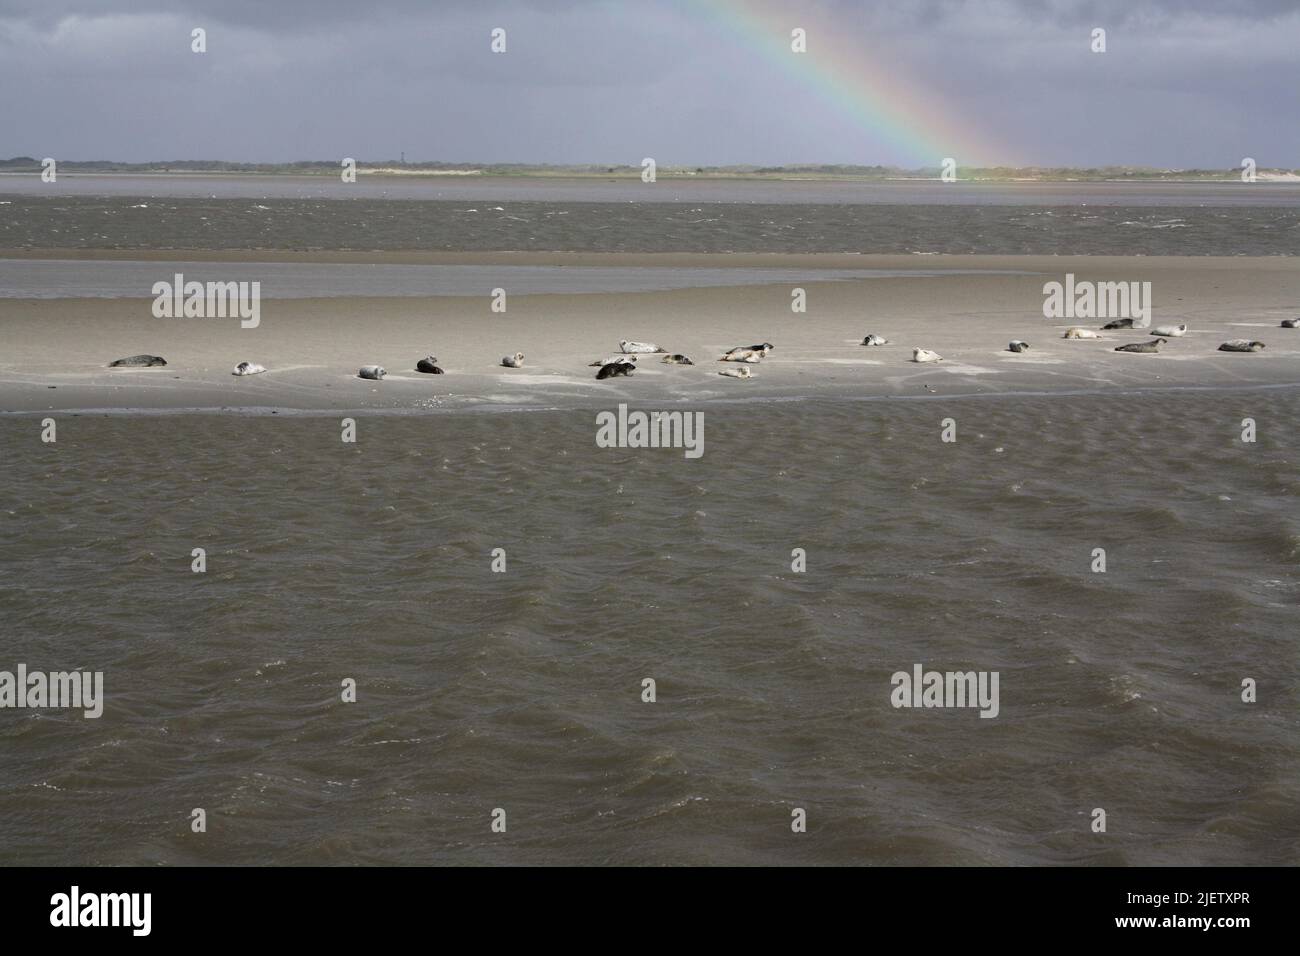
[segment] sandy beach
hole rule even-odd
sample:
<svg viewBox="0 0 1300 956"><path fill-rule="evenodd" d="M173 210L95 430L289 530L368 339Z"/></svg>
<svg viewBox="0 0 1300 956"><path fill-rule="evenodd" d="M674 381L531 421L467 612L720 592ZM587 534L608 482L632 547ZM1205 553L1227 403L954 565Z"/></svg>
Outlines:
<svg viewBox="0 0 1300 956"><path fill-rule="evenodd" d="M807 312L792 314L788 284L635 293L509 296L507 313L492 313L488 297L263 299L259 328L243 330L235 319L158 319L151 314L152 299L0 299L0 323L8 332L0 367L0 408L7 412L96 409L394 410L603 406L612 401L690 403L758 399L960 395L1300 384L1300 330L1279 329L1280 320L1300 314L1300 275L1286 258L974 256L712 255L513 253L74 252L41 249L7 257L156 260L160 278L169 278L166 262L315 262L708 268L776 267L806 270ZM1063 341L1061 330L1075 324L1098 328L1102 322L1045 319L1042 286L1068 273L1082 280L1152 282L1153 325L1186 322L1191 330L1155 356L1115 353L1114 346L1149 339L1145 331L1102 332L1099 340ZM643 356L633 377L597 382L589 363L616 352L621 339L653 342L694 359L695 366L664 366L658 356ZM720 377L718 357L728 348L764 341L777 347L746 382ZM818 282L818 269L974 270L989 273ZM109 370L108 361L139 353L162 355L167 367ZM1232 337L1265 340L1267 350L1249 355L1218 352L1217 344ZM241 379L229 373L240 360L264 364L269 372ZM936 350L945 360L929 366L909 361L913 346ZM384 365L389 376L380 383L356 378L361 364ZM415 362L434 354L446 375L417 374ZM501 369L500 358L523 351L525 368ZM883 335L891 344L870 349L859 344L868 332ZM1016 355L1005 349L1012 338L1030 342L1030 351Z"/></svg>

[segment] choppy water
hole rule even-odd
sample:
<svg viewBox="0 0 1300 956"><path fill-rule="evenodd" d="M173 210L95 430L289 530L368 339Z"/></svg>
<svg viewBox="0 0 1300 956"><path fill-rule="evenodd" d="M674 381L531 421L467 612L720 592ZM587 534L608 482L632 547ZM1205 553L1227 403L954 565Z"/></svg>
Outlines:
<svg viewBox="0 0 1300 956"><path fill-rule="evenodd" d="M151 296L155 281L173 282L178 272L187 281L257 281L262 298L471 296L489 294L496 286L507 286L514 294L630 292L804 282L813 277L820 281L880 278L1026 274L1010 270L914 269L821 269L617 267L607 266L435 265L344 263L240 263L18 259L0 259L0 298L110 298Z"/></svg>
<svg viewBox="0 0 1300 956"><path fill-rule="evenodd" d="M41 444L39 418L0 418L0 595L6 668L104 670L108 703L101 719L0 709L0 863L1202 863L1300 862L1297 618L1300 566L1295 390L1139 396L741 404L706 411L704 458L688 461L679 450L597 450L591 411L361 417L357 445L343 444L334 417L59 416L57 444ZM1000 671L1000 715L890 707L890 675L913 666ZM207 548L208 573L190 573L191 548ZM956 418L958 442L939 442L940 418ZM1259 703L1240 702L1242 678L1259 681ZM1258 420L1259 442L1240 442L1241 418ZM193 807L208 810L208 833L189 832ZM1107 809L1108 833L1089 832L1092 808ZM791 833L791 808L808 810L808 833ZM358 702L340 703L340 680L358 681ZM807 549L808 572L791 572L791 549ZM507 573L490 572L491 549L506 549ZM1107 549L1107 573L1088 570L1095 547ZM507 833L489 832L495 807L507 810ZM657 703L640 701L644 677L657 680Z"/></svg>
<svg viewBox="0 0 1300 956"><path fill-rule="evenodd" d="M0 199L0 249L65 248L232 250L388 250L650 252L739 252L925 254L1195 255L1300 255L1300 202L1300 187L1256 187L1240 184L1219 203L1201 203L1195 186L1175 205L1167 193L1131 194L1127 203L1037 205L954 202L854 203L756 201L746 202L410 200L405 198L309 199L200 198L4 194Z"/></svg>

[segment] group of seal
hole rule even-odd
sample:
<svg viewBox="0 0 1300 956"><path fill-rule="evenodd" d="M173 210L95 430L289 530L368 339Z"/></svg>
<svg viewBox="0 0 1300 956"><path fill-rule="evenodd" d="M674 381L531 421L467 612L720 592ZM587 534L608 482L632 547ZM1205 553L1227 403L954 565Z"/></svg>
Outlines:
<svg viewBox="0 0 1300 956"><path fill-rule="evenodd" d="M621 376L628 377L637 369L636 362L640 354L663 354L662 364L695 365L690 358L680 353L669 353L657 344L624 340L620 343L620 354L589 363L599 369L595 377L600 380ZM1147 341L1116 346L1114 351L1130 353L1157 353L1169 339L1185 336L1188 324L1158 326L1149 332L1154 337ZM775 348L771 342L734 347L721 356L720 362L757 364ZM139 354L115 360L107 365L111 368L142 368L167 366L164 357L150 354ZM1265 343L1256 340L1234 339L1222 343L1217 350L1228 352L1259 352L1266 348ZM240 377L265 373L267 367L243 360L234 367L232 374ZM381 365L366 365L359 368L357 377L368 380L382 380L388 373ZM416 371L428 374L444 374L433 354L416 361ZM1061 336L1066 339L1096 339L1101 337L1093 330L1079 326L1067 328ZM942 361L942 356L931 350L917 347L912 350L912 362L929 363ZM507 368L523 368L524 352L502 357L500 365ZM1134 319L1118 319L1101 326L1104 331L1134 328ZM743 379L751 378L750 368L742 367L720 370L719 375ZM873 333L863 337L862 346L882 346L890 341ZM1030 349L1029 343L1013 339L1007 347L1010 352L1021 353ZM1300 317L1281 320L1281 328L1300 329Z"/></svg>

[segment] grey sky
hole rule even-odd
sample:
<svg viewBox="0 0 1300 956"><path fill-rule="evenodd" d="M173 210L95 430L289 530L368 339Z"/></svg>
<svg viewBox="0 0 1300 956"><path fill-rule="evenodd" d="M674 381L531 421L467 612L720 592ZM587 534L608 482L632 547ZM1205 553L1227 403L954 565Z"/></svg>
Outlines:
<svg viewBox="0 0 1300 956"><path fill-rule="evenodd" d="M669 164L893 163L918 166L974 148L956 130L964 125L996 154L980 158L1016 165L1136 164L1227 168L1249 155L1262 166L1300 167L1300 3L1274 0L1128 0L919 0L879 3L832 0L755 4L777 15L749 28L727 10L756 5L749 0L647 0L643 2L444 0L179 0L0 0L0 154L128 160L205 158L267 162L342 157L491 162L637 163L646 155ZM900 89L914 92L930 104L901 136L888 136L872 112ZM809 52L794 63L760 50L771 24L778 53L792 26L807 28ZM821 71L819 43L849 44L869 69ZM1108 30L1108 53L1089 52L1089 32L1095 25ZM489 30L508 30L508 53L489 52ZM208 30L208 53L190 53L190 29Z"/></svg>

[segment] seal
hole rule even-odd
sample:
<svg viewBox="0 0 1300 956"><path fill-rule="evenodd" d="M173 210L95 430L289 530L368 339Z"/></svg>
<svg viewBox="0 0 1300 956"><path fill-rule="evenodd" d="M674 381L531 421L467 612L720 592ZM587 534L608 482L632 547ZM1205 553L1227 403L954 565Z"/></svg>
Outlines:
<svg viewBox="0 0 1300 956"><path fill-rule="evenodd" d="M1103 330L1109 330L1130 329L1134 327L1134 320L1131 318L1120 318L1101 326Z"/></svg>
<svg viewBox="0 0 1300 956"><path fill-rule="evenodd" d="M1294 318L1290 319L1285 319L1281 321L1281 328L1295 329L1300 327L1300 318Z"/></svg>
<svg viewBox="0 0 1300 956"><path fill-rule="evenodd" d="M695 363L685 355L677 353L666 356L661 360L663 364L688 365L694 365Z"/></svg>
<svg viewBox="0 0 1300 956"><path fill-rule="evenodd" d="M927 349L919 348L913 348L913 353L912 362L925 363L937 362L942 360L942 356L935 352Z"/></svg>
<svg viewBox="0 0 1300 956"><path fill-rule="evenodd" d="M620 348L623 353L663 353L668 351L652 343L643 343L624 340L620 342Z"/></svg>
<svg viewBox="0 0 1300 956"><path fill-rule="evenodd" d="M433 356L429 356L419 360L416 365L416 371L423 373L434 374L444 374L443 370L436 365L437 359Z"/></svg>
<svg viewBox="0 0 1300 956"><path fill-rule="evenodd" d="M750 369L745 366L740 368L731 368L720 370L717 374L735 378L746 379L750 378L752 374Z"/></svg>
<svg viewBox="0 0 1300 956"><path fill-rule="evenodd" d="M1008 351L1019 353L1027 351L1030 347L1028 343L1020 340L1012 340L1008 346Z"/></svg>
<svg viewBox="0 0 1300 956"><path fill-rule="evenodd" d="M506 356L502 358L501 365L510 368L523 368L524 353L518 352L511 356Z"/></svg>
<svg viewBox="0 0 1300 956"><path fill-rule="evenodd" d="M862 341L862 346L882 346L888 344L888 340L877 334L868 334Z"/></svg>
<svg viewBox="0 0 1300 956"><path fill-rule="evenodd" d="M166 360L159 356L146 354L142 354L120 359L110 362L108 367L144 367L167 366Z"/></svg>
<svg viewBox="0 0 1300 956"><path fill-rule="evenodd" d="M236 376L242 376L259 374L268 371L265 367L259 364L244 362L238 363L231 373Z"/></svg>
<svg viewBox="0 0 1300 956"><path fill-rule="evenodd" d="M609 357L589 363L589 367L601 367L608 364L619 363L634 363L638 360L638 356L634 355L618 355Z"/></svg>
<svg viewBox="0 0 1300 956"><path fill-rule="evenodd" d="M1150 341L1138 343L1126 344L1113 349L1118 352L1145 353L1154 353L1158 352L1160 346L1168 340L1161 338L1157 338Z"/></svg>
<svg viewBox="0 0 1300 956"><path fill-rule="evenodd" d="M1228 341L1221 344L1218 350L1222 351L1239 352L1256 352L1262 350L1266 347L1263 342L1238 339Z"/></svg>
<svg viewBox="0 0 1300 956"><path fill-rule="evenodd" d="M1177 326L1169 325L1160 326L1150 331L1150 335L1164 337L1181 337L1185 335L1188 329L1187 324L1175 325Z"/></svg>
<svg viewBox="0 0 1300 956"><path fill-rule="evenodd" d="M382 366L374 365L361 366L357 373L359 378L373 380L381 380L387 375L386 371Z"/></svg>
<svg viewBox="0 0 1300 956"><path fill-rule="evenodd" d="M604 365L596 374L596 379L601 380L619 375L628 376L638 368L635 364L628 362L615 362Z"/></svg>
<svg viewBox="0 0 1300 956"><path fill-rule="evenodd" d="M732 348L725 353L722 361L754 361L765 357L775 347L770 343L762 343L762 344Z"/></svg>
<svg viewBox="0 0 1300 956"><path fill-rule="evenodd" d="M1061 336L1066 339L1097 339L1101 337L1094 331L1080 327L1070 327Z"/></svg>

